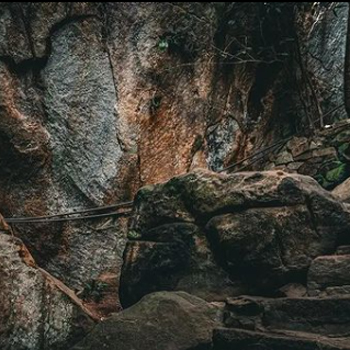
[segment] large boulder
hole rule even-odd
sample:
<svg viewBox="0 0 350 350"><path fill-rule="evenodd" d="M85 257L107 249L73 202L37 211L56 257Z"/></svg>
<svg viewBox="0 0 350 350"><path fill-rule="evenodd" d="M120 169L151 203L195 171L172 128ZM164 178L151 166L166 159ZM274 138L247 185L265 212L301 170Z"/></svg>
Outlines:
<svg viewBox="0 0 350 350"><path fill-rule="evenodd" d="M175 223L163 225L150 230L139 240L133 240L128 243L124 256L124 272L121 278L120 294L124 307L129 306L138 301L143 295L160 290L184 290L189 293L194 294L207 300L218 300L230 295L244 292L239 285L231 283L227 272L217 264L203 230L191 223Z"/></svg>
<svg viewBox="0 0 350 350"><path fill-rule="evenodd" d="M37 267L31 255L21 241L11 235L6 225L2 225L0 217L0 316L0 348L10 350L64 350L81 339L95 324L93 320L98 318L88 310L75 295L75 294L60 282L43 270Z"/></svg>
<svg viewBox="0 0 350 350"><path fill-rule="evenodd" d="M220 323L220 313L217 308L196 297L183 292L158 292L147 296L134 306L110 318L96 326L94 330L81 342L71 350L94 350L98 349L111 350L140 350L149 349L170 350L211 349L213 329Z"/></svg>
<svg viewBox="0 0 350 350"><path fill-rule="evenodd" d="M258 208L248 209L244 211L217 216L210 220L207 226L207 231L216 248L216 254L224 259L228 272L248 282L253 282L257 280L260 286L268 288L275 282L277 287L281 282L298 281L298 274L306 270L314 257L320 255L324 251L331 251L334 247L335 236L328 231L324 231L322 237L312 224L312 215L306 205L297 205L292 207Z"/></svg>
<svg viewBox="0 0 350 350"><path fill-rule="evenodd" d="M278 171L237 173L229 175L213 173L205 170L197 170L161 184L145 187L139 191L136 200L134 220L129 231L130 240L125 251L120 291L121 301L125 307L137 302L144 294L159 290L184 290L210 300L219 300L231 295L254 292L274 293L275 289L289 282L305 282L306 271L315 257L333 252L339 237L346 235L350 227L349 214L346 207L310 177Z"/></svg>

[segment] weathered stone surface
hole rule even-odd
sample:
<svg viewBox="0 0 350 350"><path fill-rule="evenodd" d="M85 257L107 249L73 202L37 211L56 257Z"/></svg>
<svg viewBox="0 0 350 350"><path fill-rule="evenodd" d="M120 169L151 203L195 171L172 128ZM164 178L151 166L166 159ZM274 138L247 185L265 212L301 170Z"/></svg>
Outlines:
<svg viewBox="0 0 350 350"><path fill-rule="evenodd" d="M321 295L348 294L350 290L350 255L334 255L332 256L321 256L315 259L312 263L308 273L308 290L310 295Z"/></svg>
<svg viewBox="0 0 350 350"><path fill-rule="evenodd" d="M313 158L330 157L336 158L337 157L337 153L335 148L333 147L324 147L317 149L306 152L299 155L294 158L297 161L306 161Z"/></svg>
<svg viewBox="0 0 350 350"><path fill-rule="evenodd" d="M336 237L329 229L318 232L312 224L312 214L306 206L293 206L293 207L249 209L240 213L227 214L223 216L216 216L206 225L209 236L216 248L216 252L226 263L227 268L233 275L237 275L242 279L261 286L271 287L271 283L280 284L307 269L313 259L326 251L333 251Z"/></svg>
<svg viewBox="0 0 350 350"><path fill-rule="evenodd" d="M210 128L209 126L207 133L208 151L208 162L212 169L221 170L224 166L228 157L237 150L237 139L241 130L239 125L234 118L228 118Z"/></svg>
<svg viewBox="0 0 350 350"><path fill-rule="evenodd" d="M42 2L44 3L4 4L0 10L0 39L0 56L13 59L18 65L25 61L40 59L45 59L50 48L48 47L51 34L55 27L59 26L70 16L78 16L87 17L98 14L96 6L86 3L67 4L62 2L54 3Z"/></svg>
<svg viewBox="0 0 350 350"><path fill-rule="evenodd" d="M292 162L287 165L287 169L292 171L296 171L305 163L301 162ZM269 169L265 169L268 170L273 170L273 168Z"/></svg>
<svg viewBox="0 0 350 350"><path fill-rule="evenodd" d="M337 62L342 62L345 58L345 48L347 21L347 15L348 5L344 3L334 4L331 9L319 4L312 6L313 15L319 19L313 23L307 20L307 16L305 12L299 10L298 17L298 35L301 53L308 75L312 81L308 89L322 90L322 98L319 103L322 112L325 116L327 112L332 111L331 115L328 115L324 121L325 124L332 124L332 120L339 120L347 118L343 103L344 83L343 75L344 73L344 65L340 65L339 68L334 71L333 67L337 66ZM314 119L315 123L319 124L319 116L316 105L313 110L318 117ZM302 92L310 91L306 89Z"/></svg>
<svg viewBox="0 0 350 350"><path fill-rule="evenodd" d="M350 203L350 178L349 178L335 188L332 192L333 195L338 199L343 202L347 202Z"/></svg>
<svg viewBox="0 0 350 350"><path fill-rule="evenodd" d="M323 163L323 158L313 158L306 160L298 169L298 173L310 176L317 177L320 171L320 169Z"/></svg>
<svg viewBox="0 0 350 350"><path fill-rule="evenodd" d="M287 144L286 146L287 148L291 153L293 157L296 157L305 152L309 150L309 140L305 137L293 137Z"/></svg>
<svg viewBox="0 0 350 350"><path fill-rule="evenodd" d="M0 208L8 216L40 216L80 208L91 207L124 198L132 198L137 177L130 180L129 172L134 172L135 164L127 165L129 170L125 170L127 161L135 162L136 157L122 152L118 136L116 112L116 94L112 71L102 35L102 22L96 18L98 5L85 3L42 3L14 4L6 3L1 6L0 23L4 16L10 20L0 28L0 137L1 161L0 181L1 185ZM39 264L77 291L84 290L107 274L114 274L114 283L108 283L116 289L119 283L119 274L126 237L126 219L112 221L108 219L83 224L27 225L17 226L17 234L26 244ZM107 298L113 297L107 313L117 310L118 297L113 290ZM126 186L120 179L128 178Z"/></svg>
<svg viewBox="0 0 350 350"><path fill-rule="evenodd" d="M146 4L60 3L4 3L0 10L0 85L1 107L0 134L1 164L0 179L1 186L0 209L8 216L25 216L52 214L77 208L88 208L132 198L141 180L144 184L163 180L188 170L195 163L206 166L205 154L207 150L205 136L206 124L217 117L208 116L212 78L216 69L206 55L214 40L190 15L183 15L194 8L197 14L208 19L215 33L219 16L214 6L205 7L198 4L178 5L150 3ZM79 291L84 291L108 274L114 274L117 286L126 235L126 223L107 219L84 224L44 225L33 227L18 227L18 232L42 266L61 278L71 287ZM160 51L158 44L165 36L170 42L175 35L182 43L172 44L168 52ZM192 65L183 72L183 63ZM226 100L225 91L217 99Z"/></svg>
<svg viewBox="0 0 350 350"><path fill-rule="evenodd" d="M134 223L132 229L138 231L141 227L143 231L163 223L180 221L187 222L194 222L194 216L203 217L207 222L209 217L220 211L246 208L278 206L304 204L307 196L324 196L326 201L334 202L333 197L319 187L316 181L306 176L288 174L281 171L236 173L231 175L219 174L199 169L188 174L174 178L164 184L144 187L138 193L136 199L136 211ZM341 211L340 206L337 212Z"/></svg>
<svg viewBox="0 0 350 350"><path fill-rule="evenodd" d="M275 159L275 163L277 166L282 164L285 165L290 163L294 161L292 154L287 151L283 151L285 152L280 153L278 157Z"/></svg>
<svg viewBox="0 0 350 350"><path fill-rule="evenodd" d="M27 40L27 35L23 21L21 21L18 11L11 11L11 8L7 6L1 6L0 13L0 55L10 57L16 62L28 59L32 57L32 53Z"/></svg>
<svg viewBox="0 0 350 350"><path fill-rule="evenodd" d="M64 350L81 339L94 325L92 318L96 318L69 289L60 282L36 266L35 262L20 240L2 232L0 236L1 245L0 254L0 313L1 317L0 326L0 345L2 349L17 350Z"/></svg>
<svg viewBox="0 0 350 350"><path fill-rule="evenodd" d="M295 52L294 43L288 39L296 37L295 28L303 29L310 16L293 23L295 10L290 6L281 6L277 14L271 6L255 3L228 3L204 5L200 3L173 4L169 3L32 3L4 2L0 10L0 210L8 216L26 216L52 214L77 208L86 208L132 198L139 186L165 180L199 166L220 169L281 138L282 134L307 129L304 109L295 93L304 82L288 53ZM81 225L45 225L17 228L18 233L40 264L78 291L85 290L108 274L114 274L117 283L126 233L124 222L102 220ZM344 10L338 18L330 10L315 23L316 37L302 45L313 50L323 60L315 43L323 43L320 28L331 33L327 40L327 62L342 68L343 56ZM343 72L328 70L308 56L313 73L338 88ZM316 90L323 96L334 90L328 83L325 89L322 84ZM265 19L263 27L257 25L262 15ZM290 68L292 74L285 76L285 66ZM338 119L343 118L339 109L335 114ZM242 53L242 45L251 49ZM282 29L271 34L270 28ZM236 38L246 38L243 44ZM266 45L268 53L260 49ZM272 42L266 43L265 36Z"/></svg>
<svg viewBox="0 0 350 350"><path fill-rule="evenodd" d="M91 18L75 23L69 24L54 34L52 38L52 52L44 71L46 92L45 99L48 115L47 127L51 135L51 146L53 158L53 169L55 177L59 180L68 171L70 175L66 180L67 184L60 180L60 186L77 186L93 203L101 203L104 195L111 186L118 172L118 162L122 155L121 147L116 137L118 130L115 122L116 94L113 77L107 53L103 49L101 29L101 23L95 19ZM67 143L80 145L78 147L67 148ZM62 66L66 67L63 76Z"/></svg>
<svg viewBox="0 0 350 350"><path fill-rule="evenodd" d="M48 115L47 128L51 136L50 145L52 152L52 179L55 189L54 195L49 199L50 209L57 211L68 210L73 203L86 203L102 204L115 185L115 180L120 176L121 170L122 146L118 138L118 130L116 110L117 106L116 88L108 54L105 49L102 34L102 23L95 16L68 23L51 35L52 48L50 57L43 72L45 88L44 102ZM84 227L80 223L65 226L61 233L65 246L58 246L60 253L52 256L46 268L55 273L75 289L82 291L98 281L104 273L114 274L114 288L118 285L120 263L125 243L125 222L118 220L114 224L102 222ZM110 304L111 311L116 311L116 306ZM116 295L113 302L117 305ZM86 253L95 251L94 255ZM62 72L62 66L67 68Z"/></svg>
<svg viewBox="0 0 350 350"><path fill-rule="evenodd" d="M348 337L348 333L350 321L349 313L350 303L349 295L343 297L339 296L321 298L311 297L283 298L272 299L259 297L249 297L245 296L236 298L228 298L224 313L224 322L225 326L229 327L263 331L288 331L305 332L311 334L318 334L335 338Z"/></svg>
<svg viewBox="0 0 350 350"><path fill-rule="evenodd" d="M311 3L301 7L285 4L276 8L269 3L182 3L32 3L4 2L0 8L0 211L9 216L40 216L80 208L87 208L131 199L139 186L165 180L199 166L220 169L289 134L310 129L312 124L318 125L318 116L313 99L300 103L300 98L315 90L328 123L346 117L342 106L344 47L346 24L346 4ZM100 284L107 283L101 303L106 314L117 309L116 290L126 236L127 221L107 219L70 224L17 226L16 233L26 244L39 264L90 300L89 289L93 295ZM210 202L205 200L205 194L197 194L194 204L188 198L181 209L176 203L149 228L178 220L196 224L203 233L207 215L218 214L229 207L224 202L225 192ZM295 57L295 37L300 38L300 45L311 79L301 77L300 57ZM243 201L250 207L276 204L274 194L271 198L249 199L248 188ZM345 131L336 141L335 148L349 141ZM229 205L240 206L241 193ZM192 282L190 275L179 286L189 286ZM334 214L333 218L344 224L341 215ZM209 257L210 265L220 269ZM321 216L333 216L323 210ZM338 208L334 205L331 210L338 214ZM211 271L209 280L215 280Z"/></svg>
<svg viewBox="0 0 350 350"><path fill-rule="evenodd" d="M313 350L319 350L320 348L326 350L346 350L350 349L348 339L344 339L336 340L318 336L310 337L305 336L305 334L294 334L296 333L279 334L256 332L246 330L236 329L219 328L214 331L214 350L244 350L248 349L261 350Z"/></svg>
<svg viewBox="0 0 350 350"><path fill-rule="evenodd" d="M315 152L310 150L308 151L307 151L295 157L294 160L299 161L306 161L312 158L313 156L313 152Z"/></svg>
<svg viewBox="0 0 350 350"><path fill-rule="evenodd" d="M15 180L22 176L25 173L31 173L34 168L40 168L48 161L49 155L49 134L42 125L35 105L23 99L26 88L21 86L20 79L16 77L12 77L11 72L7 66L0 59L0 80L1 84L0 105L0 123L1 161L1 174L9 176L10 171ZM32 89L28 89L27 93L33 93ZM17 169L13 164L17 163Z"/></svg>
<svg viewBox="0 0 350 350"><path fill-rule="evenodd" d="M349 142L346 137L348 131L349 125L347 121L341 121L334 124L331 128L325 129L308 138L304 137L294 137L289 141L280 149L269 155L269 161L265 160L250 168L252 170L261 170L262 167L266 170L275 170L278 168L285 171L298 173L314 177L322 186L328 190L332 190L349 177L350 173L349 161L350 157L350 151ZM279 165L271 168L271 163L277 162L277 158ZM292 154L294 162L290 162L288 154Z"/></svg>
<svg viewBox="0 0 350 350"><path fill-rule="evenodd" d="M335 254L338 255L350 255L350 247L349 245L345 245L343 246L339 246L336 251Z"/></svg>
<svg viewBox="0 0 350 350"><path fill-rule="evenodd" d="M348 296L343 298L339 297L329 298L290 298L263 301L264 312L262 318L263 327L272 330L284 330L305 332L330 336L331 337L349 337L348 331L350 324L349 310L350 308L350 300Z"/></svg>
<svg viewBox="0 0 350 350"><path fill-rule="evenodd" d="M196 297L183 292L158 292L147 296L134 306L102 322L81 342L71 350L87 350L104 349L108 350L169 349L183 350L200 349L207 350L211 349L213 328L219 324L217 308Z"/></svg>
<svg viewBox="0 0 350 350"><path fill-rule="evenodd" d="M347 129L341 129L339 133L333 138L332 143L336 146L340 146L345 143L349 143L350 141L350 131L347 127ZM349 122L347 119L347 123Z"/></svg>
<svg viewBox="0 0 350 350"><path fill-rule="evenodd" d="M333 147L327 147L329 148L324 148L316 150L313 150L312 155L312 156L316 158L319 157L331 156L336 157L337 155L336 149Z"/></svg>
<svg viewBox="0 0 350 350"><path fill-rule="evenodd" d="M280 293L280 296L285 297L294 298L299 297L303 297L307 296L307 288L303 285L299 283L289 283L284 286L280 288L279 288L278 292Z"/></svg>
<svg viewBox="0 0 350 350"><path fill-rule="evenodd" d="M240 286L230 282L228 274L222 268L216 264L205 235L195 224L177 223L173 224L163 225L145 232L138 242L136 235L127 245L124 256L124 269L126 273L122 274L120 296L123 306L128 306L138 301L143 295L160 290L182 290L208 300L222 300L229 295L245 291Z"/></svg>
<svg viewBox="0 0 350 350"><path fill-rule="evenodd" d="M127 306L134 303L147 293L158 290L185 290L209 300L221 300L229 293L233 295L256 292L275 293L277 289L287 283L305 280L307 270L313 259L318 256L334 252L338 238L349 230L349 214L345 207L319 186L315 180L305 176L288 174L280 171L243 173L227 175L213 173L203 170L196 170L191 173L177 177L165 183L141 189L136 198L135 214L129 235L132 241L128 243L124 256L124 263L120 291L123 305Z"/></svg>

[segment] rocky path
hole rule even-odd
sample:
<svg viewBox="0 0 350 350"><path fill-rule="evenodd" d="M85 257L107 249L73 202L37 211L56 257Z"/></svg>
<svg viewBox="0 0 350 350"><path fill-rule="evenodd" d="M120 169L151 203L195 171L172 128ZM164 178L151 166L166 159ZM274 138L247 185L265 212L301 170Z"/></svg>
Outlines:
<svg viewBox="0 0 350 350"><path fill-rule="evenodd" d="M0 324L1 328L0 340L6 349L13 350L66 350L78 342L73 350L144 350L330 350L350 349L350 207L322 188L312 177L278 171L219 174L204 170L197 170L163 183L142 188L136 197L126 250L120 286L121 303L125 310L95 325L92 320L99 321L73 292L39 268L19 239L13 237L4 222L1 230L2 254L0 258L0 270L2 277L0 295L3 318Z"/></svg>
<svg viewBox="0 0 350 350"><path fill-rule="evenodd" d="M350 224L348 207L319 186L315 180L305 176L288 174L281 171L240 173L229 175L220 175L201 170L172 179L168 182L142 189L138 194L124 262L121 284L121 297L126 310L110 319L103 327L103 321L75 350L91 350L102 346L108 350L125 349L120 345L123 339L128 339L127 345L134 349L143 349L144 339L149 349L276 350L333 350L350 349L350 295L349 291L350 273ZM155 328L160 336L151 335ZM206 337L197 336L205 331ZM111 337L112 341L106 340L106 334Z"/></svg>

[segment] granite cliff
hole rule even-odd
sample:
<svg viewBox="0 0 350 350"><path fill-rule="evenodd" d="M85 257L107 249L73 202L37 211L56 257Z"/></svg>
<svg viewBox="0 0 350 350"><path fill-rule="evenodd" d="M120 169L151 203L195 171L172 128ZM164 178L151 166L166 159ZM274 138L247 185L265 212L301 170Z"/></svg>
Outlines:
<svg viewBox="0 0 350 350"><path fill-rule="evenodd" d="M136 330L122 326L144 313L145 318L153 317L154 304L161 303L160 319L166 317L167 305L175 310L174 320L164 320L164 337L154 349L236 349L258 346L276 349L316 349L315 336L325 349L347 349L346 317L347 293L350 284L348 274L348 202L350 198L350 126L344 103L344 80L348 15L348 3L163 3L5 2L0 4L0 212L3 218L42 217L134 201L132 214L88 220L2 223L0 233L1 314L0 347L11 350L58 350L70 348L92 330L91 336L78 345L82 349L101 346L104 323L94 328L95 324L124 308L129 308L107 320L106 327L112 339L106 346L113 350L124 338L140 343L141 339L131 337ZM167 343L170 330L183 322L193 309L193 314L171 343ZM306 332L306 339L298 341L287 332ZM311 311L324 309L329 311L327 318ZM299 308L306 311L301 317L295 310ZM300 301L290 300L295 292ZM161 326L155 323L150 334ZM308 327L315 324L314 336ZM335 333L336 324L344 325Z"/></svg>

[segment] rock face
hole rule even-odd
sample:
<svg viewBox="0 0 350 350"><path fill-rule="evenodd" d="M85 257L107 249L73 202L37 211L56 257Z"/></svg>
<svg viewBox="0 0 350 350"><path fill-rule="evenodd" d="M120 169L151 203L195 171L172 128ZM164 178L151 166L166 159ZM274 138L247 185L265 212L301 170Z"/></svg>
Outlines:
<svg viewBox="0 0 350 350"><path fill-rule="evenodd" d="M203 170L198 170L161 184L142 188L136 197L134 217L129 234L130 241L125 252L120 294L123 305L128 306L135 303L145 294L158 290L184 290L212 301L216 299L223 320L215 326L210 350L254 349L293 350L312 349L345 350L350 349L349 331L350 327L350 283L349 264L350 258L349 233L350 226L349 207L339 201L310 177L278 171L237 173L229 175L221 175ZM132 310L144 302L146 297L128 310ZM159 325L161 335L165 330Z"/></svg>
<svg viewBox="0 0 350 350"><path fill-rule="evenodd" d="M263 350L267 349L272 350L316 350L320 349L331 350L347 350L350 348L348 339L344 339L336 340L318 336L308 337L302 336L298 337L294 334L268 334L261 332L256 332L244 330L228 329L222 328L224 329L217 329L214 336L215 350L230 350L232 349L243 350L251 348L258 350Z"/></svg>
<svg viewBox="0 0 350 350"><path fill-rule="evenodd" d="M332 192L333 195L340 200L340 201L349 203L350 201L350 178L349 178L335 188Z"/></svg>
<svg viewBox="0 0 350 350"><path fill-rule="evenodd" d="M321 256L314 260L310 268L308 275L308 283L309 293L312 295L333 295L350 294L350 277L349 273L350 263L350 254L342 255Z"/></svg>
<svg viewBox="0 0 350 350"><path fill-rule="evenodd" d="M212 348L212 337L213 329L220 323L219 314L217 308L196 297L183 292L158 292L144 297L139 303L99 324L82 342L75 346L72 350L91 350L100 349L113 350L118 349L122 350L161 349L187 350L196 349L208 350Z"/></svg>
<svg viewBox="0 0 350 350"><path fill-rule="evenodd" d="M63 350L80 340L93 326L96 318L68 288L44 271L37 267L32 257L21 241L2 229L0 233L1 250L0 255L0 312L1 316L0 327L0 345L2 349L17 350Z"/></svg>
<svg viewBox="0 0 350 350"><path fill-rule="evenodd" d="M273 299L254 297L241 297L228 299L225 310L225 318L224 323L226 327L233 328L238 328L255 331L275 332L280 331L302 332L334 338L348 337L348 332L350 320L349 315L349 296L334 296L336 297L320 298L305 297L303 298L281 298Z"/></svg>
<svg viewBox="0 0 350 350"><path fill-rule="evenodd" d="M332 124L332 120L336 120L343 119L346 114L344 110L343 98L344 92L343 65L338 69L337 73L330 75L330 71L337 65L338 60L342 61L345 57L345 44L346 38L343 33L346 31L348 19L347 14L348 5L342 4L337 4L334 3L328 7L323 4L310 4L315 16L319 19L316 24L308 21L306 12L301 11L298 15L298 34L300 45L300 54L304 62L299 69L305 69L306 73L305 78L311 80L306 85L303 93L311 92L313 88L318 93L322 92L322 97L317 103L314 99L313 105L313 109L319 119L323 119L324 124ZM317 119L316 123L321 123Z"/></svg>
<svg viewBox="0 0 350 350"><path fill-rule="evenodd" d="M230 175L220 175L202 170L198 170L173 179L166 183L141 189L136 197L135 214L129 235L130 240L125 251L120 293L123 305L127 306L134 303L147 293L158 290L184 290L210 300L219 300L231 295L257 292L270 294L287 282L306 281L306 273L314 258L321 255L334 252L338 239L346 234L350 227L349 214L345 207L319 186L315 180L301 175L291 175L281 171L267 172L237 173Z"/></svg>
<svg viewBox="0 0 350 350"><path fill-rule="evenodd" d="M349 175L349 131L345 129L316 132L321 126L347 118L342 103L347 3L195 3L167 3L5 2L0 5L0 211L5 217L40 216L95 207L132 199L140 187L164 181L199 167L219 170L289 136L293 138L273 149L272 154L253 164L252 171L277 167L315 177L323 187L332 189ZM269 295L293 292L285 284L306 283L307 270L313 260L309 281L321 295L338 286L325 271L318 281L312 271L324 271L319 255L332 254L337 243L347 244L348 209L324 192L311 180L298 175L264 173L218 176L197 172L159 186L145 188L138 194L135 222L129 231L127 218L109 218L76 222L15 225L12 236L2 237L4 260L2 281L5 290L3 308L7 307L7 296L28 295L25 285L33 291L23 312L31 322L15 317L13 347L30 346L32 350L65 346L69 339L78 339L71 327L75 322L74 291L100 315L106 316L120 309L118 294L120 272L128 233L130 238L126 251L121 290L125 305L135 304L144 294L159 290L184 290L209 300L224 300L227 296L258 293ZM17 257L22 250L22 241L38 265L29 266ZM15 285L9 284L7 259L17 265ZM340 277L345 273L346 258L332 258ZM53 308L43 308L41 300L47 297L54 299ZM1 326L7 332L10 324L5 317ZM77 323L78 333L86 330ZM17 337L26 326L25 335Z"/></svg>
<svg viewBox="0 0 350 350"><path fill-rule="evenodd" d="M349 183L345 181L350 175L350 134L349 132L350 120L347 119L319 132L312 137L307 138L302 136L291 138L275 149L271 152L265 152L265 154L259 162L248 168L257 170L266 169L278 169L293 173L298 173L311 176L317 180L323 187L329 190L335 189L333 194L345 202L349 195ZM241 166L245 166L244 162Z"/></svg>
<svg viewBox="0 0 350 350"><path fill-rule="evenodd" d="M346 117L343 109L329 110L337 107L342 96L334 91L342 88L346 10L347 4L307 4L301 7L286 3L276 5L253 3L183 3L62 3L6 3L0 9L0 210L6 217L48 215L78 208L87 208L132 199L139 186L163 181L199 166L218 170L264 146L301 130L308 132L312 125L318 125L318 109L313 99L300 97L296 92L301 91L308 97L314 91L321 101L326 124ZM84 292L108 279L105 298L100 302L107 313L117 310L118 297L109 291L118 286L127 226L125 220L106 220L78 224L16 225L15 234L22 239L39 264L75 290ZM291 156L283 152L276 163L290 162ZM299 46L303 57L296 54Z"/></svg>

